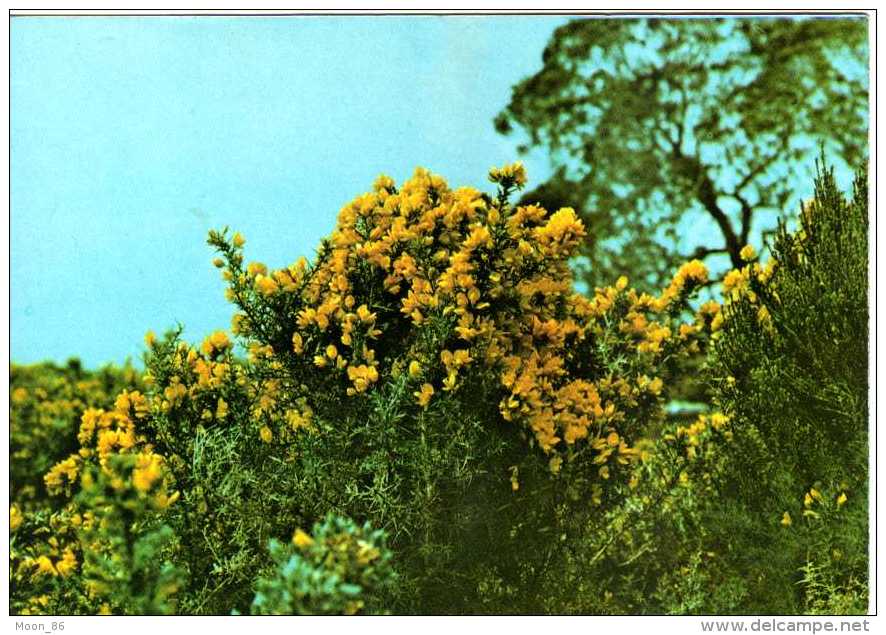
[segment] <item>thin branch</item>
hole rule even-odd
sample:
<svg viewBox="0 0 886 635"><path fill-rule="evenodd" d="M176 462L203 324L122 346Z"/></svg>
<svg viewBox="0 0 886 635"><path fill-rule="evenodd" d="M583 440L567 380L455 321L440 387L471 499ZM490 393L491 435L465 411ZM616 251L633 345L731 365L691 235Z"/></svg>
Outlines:
<svg viewBox="0 0 886 635"><path fill-rule="evenodd" d="M728 254L729 250L727 247L709 248L701 246L696 248L693 252L681 258L684 260L703 259L714 254Z"/></svg>

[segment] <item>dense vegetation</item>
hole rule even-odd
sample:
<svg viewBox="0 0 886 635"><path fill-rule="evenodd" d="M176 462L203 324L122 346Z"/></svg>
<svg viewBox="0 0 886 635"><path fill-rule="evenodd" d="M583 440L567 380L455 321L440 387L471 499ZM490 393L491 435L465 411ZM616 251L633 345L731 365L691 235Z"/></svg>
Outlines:
<svg viewBox="0 0 886 635"><path fill-rule="evenodd" d="M867 187L862 175L849 201L836 190L832 173L821 168L814 200L801 209L797 232L782 227L765 264L749 245L741 250L742 264L722 279L724 303L697 301L696 291L712 281L700 260L684 263L657 295L637 292L623 276L585 296L575 291L570 265L588 231L573 210L509 203L527 179L520 163L489 172L496 192L450 188L443 179L422 169L398 188L387 176L347 205L314 259L273 270L244 258L244 237L224 230L209 235L235 311L230 336L221 330L194 347L174 333L146 336L145 372L16 366L11 367L11 611L22 614L539 613L855 613L867 611ZM670 416L667 407L677 385L709 395L709 409L696 416Z"/></svg>

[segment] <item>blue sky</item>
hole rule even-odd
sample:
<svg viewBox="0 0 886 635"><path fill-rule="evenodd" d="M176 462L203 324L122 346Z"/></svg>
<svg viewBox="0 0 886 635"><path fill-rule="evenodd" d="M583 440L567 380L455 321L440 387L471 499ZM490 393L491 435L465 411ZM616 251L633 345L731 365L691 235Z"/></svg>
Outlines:
<svg viewBox="0 0 886 635"><path fill-rule="evenodd" d="M14 18L11 31L11 358L18 363L78 356L89 366L141 356L143 333L184 324L186 338L197 341L212 330L229 327L231 311L205 239L208 229L228 225L247 236L247 257L278 267L312 253L320 238L330 232L339 209L384 171L400 182L421 164L443 175L453 184L483 185L487 168L514 160L519 139L497 136L490 121L509 100L511 85L540 68L542 51L554 28L566 19L510 16L473 18L449 17L309 18ZM533 155L524 157L532 185L548 176L547 160Z"/></svg>

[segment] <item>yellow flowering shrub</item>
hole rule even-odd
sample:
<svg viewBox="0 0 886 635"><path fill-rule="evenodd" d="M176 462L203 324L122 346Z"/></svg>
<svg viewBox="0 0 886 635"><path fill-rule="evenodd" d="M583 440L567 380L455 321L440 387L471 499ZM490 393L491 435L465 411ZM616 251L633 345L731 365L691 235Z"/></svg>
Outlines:
<svg viewBox="0 0 886 635"><path fill-rule="evenodd" d="M579 526L584 515L616 498L634 473L647 437L662 423L672 375L691 356L703 351L719 306L708 304L694 314L687 302L708 277L701 261L687 262L658 295L638 293L624 277L586 297L573 289L570 260L587 231L570 208L550 212L536 205L511 206L509 196L525 183L525 170L517 164L489 172L498 189L493 197L471 187L452 188L440 177L420 168L399 189L390 177L378 177L373 188L342 207L335 230L322 242L312 264L301 258L279 269L245 259L242 235L236 241L225 232L211 232L209 241L221 255L215 262L228 282L227 296L238 307L231 327L250 353L252 376L266 381L268 410L253 434L277 456L289 457L310 476L302 477L304 516L319 519L329 508L308 501L328 501L351 516L379 518L404 566L403 611L453 611L455 606L472 606L477 580L491 566L515 585L554 545L546 532ZM482 525L489 544L466 539ZM506 545L509 553L491 563L490 554ZM503 511L490 519L490 505ZM292 424L307 419L311 427Z"/></svg>
<svg viewBox="0 0 886 635"><path fill-rule="evenodd" d="M20 545L15 542L11 557L14 596L48 596L47 612L58 611L96 612L104 606L112 610L139 611L140 603L132 604L133 597L113 599L121 593L120 575L135 575L132 561L120 562L120 558L134 546L126 541L132 534L131 522L137 518L151 519L178 499L180 493L172 490L173 481L163 459L136 429L150 412L146 397L138 391L124 390L117 396L112 409L87 408L83 413L76 439L81 448L46 471L44 478L47 493L59 499L53 509L33 514L31 541ZM105 583L96 582L95 567L105 567ZM97 483L111 494L98 492ZM55 578L63 579L61 586Z"/></svg>
<svg viewBox="0 0 886 635"><path fill-rule="evenodd" d="M648 481L657 482L645 466L662 442L683 468L660 477L682 492L709 434L727 434L725 421L713 416L677 430L671 440L650 440L666 422L664 407L674 374L689 357L702 353L718 311L710 302L694 313L687 302L708 277L702 262L687 262L657 296L636 292L623 277L585 297L573 288L569 261L587 231L570 208L550 212L536 205L512 206L508 198L527 180L521 164L492 170L493 197L469 187L452 189L439 177L421 169L398 189L387 176L343 208L333 233L321 243L316 259L277 269L244 260L242 235L211 232L210 242L221 254L214 262L229 283L226 294L237 307L230 333L215 331L196 347L181 341L177 333L146 336L145 370L139 388L125 387L109 403L85 404L74 431L75 445L46 469L42 483L54 502L52 515L18 522L16 533L41 525L42 539L15 553L13 564L17 611L210 613L362 610L363 597L392 612L500 611L518 599L523 611L553 606L550 594L539 594L531 582L553 574L564 561L564 547L588 543L588 532ZM292 527L315 527L332 511L382 528L399 564L397 586L368 578L358 597L347 582L332 600L286 570L267 576L295 554L266 547L291 535ZM271 595L302 588L303 604L256 600L256 584ZM318 537L296 532L294 548L310 554ZM477 605L478 588L488 583L513 591L484 593L489 603ZM352 541L360 571L375 561Z"/></svg>
<svg viewBox="0 0 886 635"><path fill-rule="evenodd" d="M373 188L342 208L335 231L323 242L313 265L302 259L276 271L254 261L244 268L242 250L222 233L211 233L210 242L222 253L229 295L241 310L234 318L235 331L260 347L267 347L271 359L286 371L280 381L287 395L303 395L328 417L345 401L364 402L367 395L404 376L414 413L482 381L486 400L496 399L500 418L525 431L529 443L549 455L588 462L600 468L634 461L644 426L659 415L668 360L698 349L706 317L682 322L688 296L708 278L702 262L689 262L676 273L671 284L655 297L628 289L626 279L587 298L573 290L569 261L586 232L573 210L565 208L553 213L533 205L513 207L506 202L511 191L525 183L525 171L517 164L490 171L490 179L500 185L496 199L470 187L451 189L442 178L420 168L399 190L389 177L380 177Z"/></svg>

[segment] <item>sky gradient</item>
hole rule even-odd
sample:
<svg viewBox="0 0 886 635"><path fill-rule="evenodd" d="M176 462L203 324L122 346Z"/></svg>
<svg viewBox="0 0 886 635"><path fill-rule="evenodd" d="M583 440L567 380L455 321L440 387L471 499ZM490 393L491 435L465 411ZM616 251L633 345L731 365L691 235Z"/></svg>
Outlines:
<svg viewBox="0 0 886 635"><path fill-rule="evenodd" d="M444 176L451 184L483 186L487 168L514 160L519 139L496 135L491 119L508 103L511 85L541 68L541 53L554 28L567 19L507 16L478 18L448 17L268 18L12 18L11 35L11 358L19 364L78 356L90 367L141 356L145 331L161 332L181 322L187 340L197 341L213 330L229 327L232 308L223 298L224 284L211 264L213 254L205 242L207 230L228 225L246 236L246 257L278 267L312 254L321 237L330 233L339 209L383 172L402 182L420 164ZM542 155L525 156L531 185L547 178L549 165Z"/></svg>

